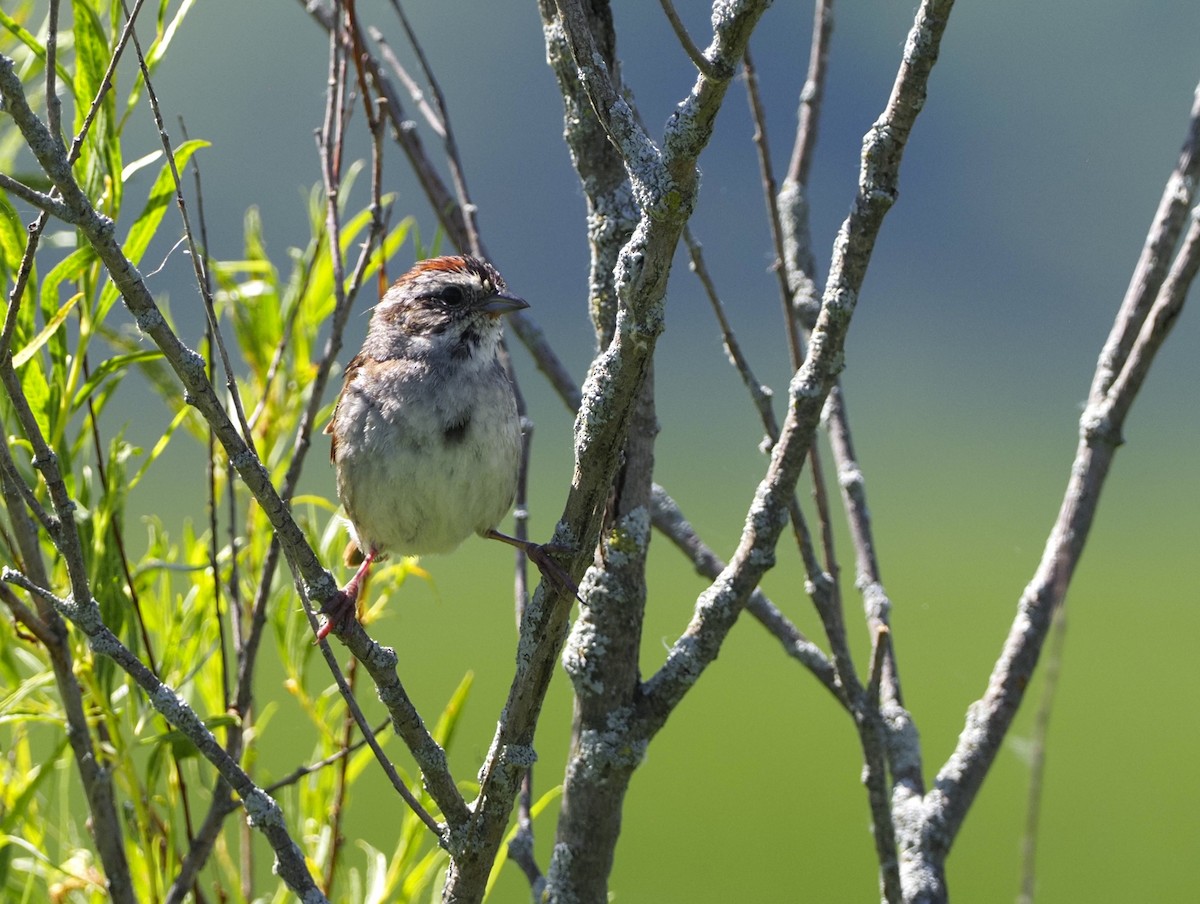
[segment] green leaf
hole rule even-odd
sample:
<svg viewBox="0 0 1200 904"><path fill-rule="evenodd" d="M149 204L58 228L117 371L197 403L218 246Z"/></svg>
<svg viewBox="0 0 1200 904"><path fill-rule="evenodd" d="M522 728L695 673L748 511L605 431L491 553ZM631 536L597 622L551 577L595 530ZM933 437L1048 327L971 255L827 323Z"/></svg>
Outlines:
<svg viewBox="0 0 1200 904"><path fill-rule="evenodd" d="M61 326L82 295L77 292L68 299L58 310L43 329L25 346L13 356L13 368L19 368L37 353Z"/></svg>
<svg viewBox="0 0 1200 904"><path fill-rule="evenodd" d="M123 372L129 365L162 357L162 352L156 349L147 349L140 351L116 356L106 359L92 373L90 377L80 388L72 399L72 411L77 410L104 381L115 374L123 376Z"/></svg>
<svg viewBox="0 0 1200 904"><path fill-rule="evenodd" d="M168 4L165 0L160 0L155 39L146 50L145 57L147 67L152 74L161 62L185 16L195 4L195 0L184 0L171 21L164 27L165 16ZM139 67L133 87L126 100L126 105L122 120L122 125L138 106L144 83L144 77Z"/></svg>
<svg viewBox="0 0 1200 904"><path fill-rule="evenodd" d="M365 855L366 861L366 867L365 888L361 899L366 904L383 904L389 899L387 889L387 859L382 852L360 839L358 845Z"/></svg>
<svg viewBox="0 0 1200 904"><path fill-rule="evenodd" d="M508 832L493 864L485 887L484 900L488 899L499 876L502 867L507 862L509 845L516 835L520 827L515 824ZM544 810L547 806L562 795L563 785L557 785L546 792L530 807L530 817L535 820Z"/></svg>
<svg viewBox="0 0 1200 904"><path fill-rule="evenodd" d="M124 255L135 265L139 263L156 232L175 193L175 181L169 161L162 168L151 189L146 205L132 226L123 246ZM181 170L193 154L201 148L208 147L211 143L198 139L192 139L181 144L175 149L174 160L176 169ZM118 297L116 286L109 280L102 291L96 314L96 320L102 320Z"/></svg>
<svg viewBox="0 0 1200 904"><path fill-rule="evenodd" d="M192 740L185 732L177 729L170 729L155 736L142 739L140 744L169 745L178 759L195 756L199 753ZM236 727L240 724L236 717L228 714L221 714L202 720L211 733L223 727Z"/></svg>
<svg viewBox="0 0 1200 904"><path fill-rule="evenodd" d="M75 132L79 131L91 106L101 89L110 58L108 42L103 25L92 5L84 0L76 0L72 4L74 24L73 34L75 46L76 70L72 83L76 100ZM103 101L104 107L112 107L111 95Z"/></svg>
<svg viewBox="0 0 1200 904"><path fill-rule="evenodd" d="M166 3L160 10L160 37L153 42L146 55L148 68L153 72L157 65L164 56L185 17L195 4L195 0L184 0L169 23L165 28L161 28L161 12L165 11Z"/></svg>
<svg viewBox="0 0 1200 904"><path fill-rule="evenodd" d="M9 202L6 195L0 193L0 276L9 277L15 275L25 252L28 235L15 208Z"/></svg>
<svg viewBox="0 0 1200 904"><path fill-rule="evenodd" d="M458 685L440 716L433 732L433 736L444 749L448 749L452 745L454 733L460 719L474 681L474 675L473 671L467 671Z"/></svg>
<svg viewBox="0 0 1200 904"><path fill-rule="evenodd" d="M33 35L8 14L0 8L0 26L8 31L37 56L40 61L44 64L46 57L46 51L44 45ZM71 74L61 62L61 55L56 62L56 71L61 81L68 86L72 85Z"/></svg>
<svg viewBox="0 0 1200 904"><path fill-rule="evenodd" d="M121 182L127 182L136 173L150 164L155 162L163 156L162 150L155 150L139 158L124 166L121 171Z"/></svg>
<svg viewBox="0 0 1200 904"><path fill-rule="evenodd" d="M51 393L42 368L37 366L23 368L19 374L23 390L28 404L43 435L50 435L50 424L49 411L51 404Z"/></svg>
<svg viewBox="0 0 1200 904"><path fill-rule="evenodd" d="M132 492L152 464L161 456L180 424L189 416L191 409L184 407L179 409L161 438L157 442L144 462L129 482L129 490Z"/></svg>
<svg viewBox="0 0 1200 904"><path fill-rule="evenodd" d="M19 792L10 802L10 806L0 821L0 832L7 835L16 828L18 820L24 818L29 804L44 780L55 773L57 763L67 748L68 742L65 735L53 751L39 754L37 763L31 771L25 774L24 783Z"/></svg>

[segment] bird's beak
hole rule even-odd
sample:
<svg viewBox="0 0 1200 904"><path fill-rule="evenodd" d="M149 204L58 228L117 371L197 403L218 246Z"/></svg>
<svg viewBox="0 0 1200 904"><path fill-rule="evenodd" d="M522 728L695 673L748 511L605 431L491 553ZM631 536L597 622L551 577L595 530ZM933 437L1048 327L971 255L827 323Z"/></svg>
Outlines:
<svg viewBox="0 0 1200 904"><path fill-rule="evenodd" d="M486 303L482 305L481 310L485 313L494 316L499 316L527 308L529 304L524 299L506 292L499 292L490 297Z"/></svg>

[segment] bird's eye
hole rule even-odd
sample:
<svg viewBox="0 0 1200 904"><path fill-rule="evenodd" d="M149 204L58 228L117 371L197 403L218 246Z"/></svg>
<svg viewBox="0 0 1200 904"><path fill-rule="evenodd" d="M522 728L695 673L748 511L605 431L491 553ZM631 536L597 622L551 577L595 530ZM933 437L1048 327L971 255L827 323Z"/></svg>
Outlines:
<svg viewBox="0 0 1200 904"><path fill-rule="evenodd" d="M441 302L449 306L455 307L463 304L466 297L464 290L460 286L454 285L450 285L441 289L438 293L438 297Z"/></svg>

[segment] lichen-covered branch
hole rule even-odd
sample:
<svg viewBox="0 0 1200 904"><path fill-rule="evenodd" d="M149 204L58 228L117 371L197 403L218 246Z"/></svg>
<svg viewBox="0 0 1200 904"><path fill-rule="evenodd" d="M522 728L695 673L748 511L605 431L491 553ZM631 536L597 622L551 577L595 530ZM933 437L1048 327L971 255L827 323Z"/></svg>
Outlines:
<svg viewBox="0 0 1200 904"><path fill-rule="evenodd" d="M566 568L573 578L591 564L605 503L662 324L663 302L674 250L695 202L697 157L711 136L712 124L749 35L766 3L719 4L714 10L714 40L707 53L717 76L701 76L669 125L661 152L649 138L611 79L580 3L560 2L558 10L583 90L607 134L621 154L641 217L614 268L618 307L613 338L594 360L583 388L583 402L576 420L575 467L571 489L553 542L575 549ZM467 848L453 860L444 895L447 901L478 900L512 805L522 767L530 760L533 730L566 628L570 595L542 584L524 615L517 657L518 668L488 760L481 775L481 792Z"/></svg>
<svg viewBox="0 0 1200 904"><path fill-rule="evenodd" d="M758 581L774 561L774 546L787 519L787 508L827 396L843 366L842 347L884 216L895 201L902 152L923 102L952 0L921 4L888 105L865 138L858 190L850 213L839 231L820 313L812 333L808 355L790 384L788 411L767 472L748 511L741 541L731 561L699 600L690 626L674 645L662 669L646 682L646 693L639 711L648 732L655 732L712 659Z"/></svg>
<svg viewBox="0 0 1200 904"><path fill-rule="evenodd" d="M838 683L833 665L828 656L799 630L766 596L761 589L755 588L746 604L746 610L764 626L782 645L786 653L810 671L841 705L846 705L842 690ZM713 580L727 567L696 533L675 502L662 487L655 485L652 499L652 524L689 558L698 574Z"/></svg>

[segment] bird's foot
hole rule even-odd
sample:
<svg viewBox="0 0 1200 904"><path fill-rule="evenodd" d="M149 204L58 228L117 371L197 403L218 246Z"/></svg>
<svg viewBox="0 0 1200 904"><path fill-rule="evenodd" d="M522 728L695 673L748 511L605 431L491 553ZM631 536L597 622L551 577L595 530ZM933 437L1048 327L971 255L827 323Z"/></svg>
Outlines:
<svg viewBox="0 0 1200 904"><path fill-rule="evenodd" d="M325 617L325 621L318 630L316 637L317 641L323 640L335 629L339 631L348 624L348 619L357 619L357 601L361 586L365 583L368 571L375 560L381 556L373 549L363 559L351 580L320 608L320 614Z"/></svg>
<svg viewBox="0 0 1200 904"><path fill-rule="evenodd" d="M571 548L554 544L540 544L515 538L492 529L485 534L486 538L498 540L523 551L531 562L536 566L544 579L567 591L577 599L580 603L584 603L577 585L566 570L556 560L553 556L573 553Z"/></svg>
<svg viewBox="0 0 1200 904"><path fill-rule="evenodd" d="M352 581L345 589L341 589L320 608L319 613L325 620L318 630L316 636L318 642L326 638L335 628L339 630L348 624L348 619L353 619L357 617L357 587L351 587Z"/></svg>

